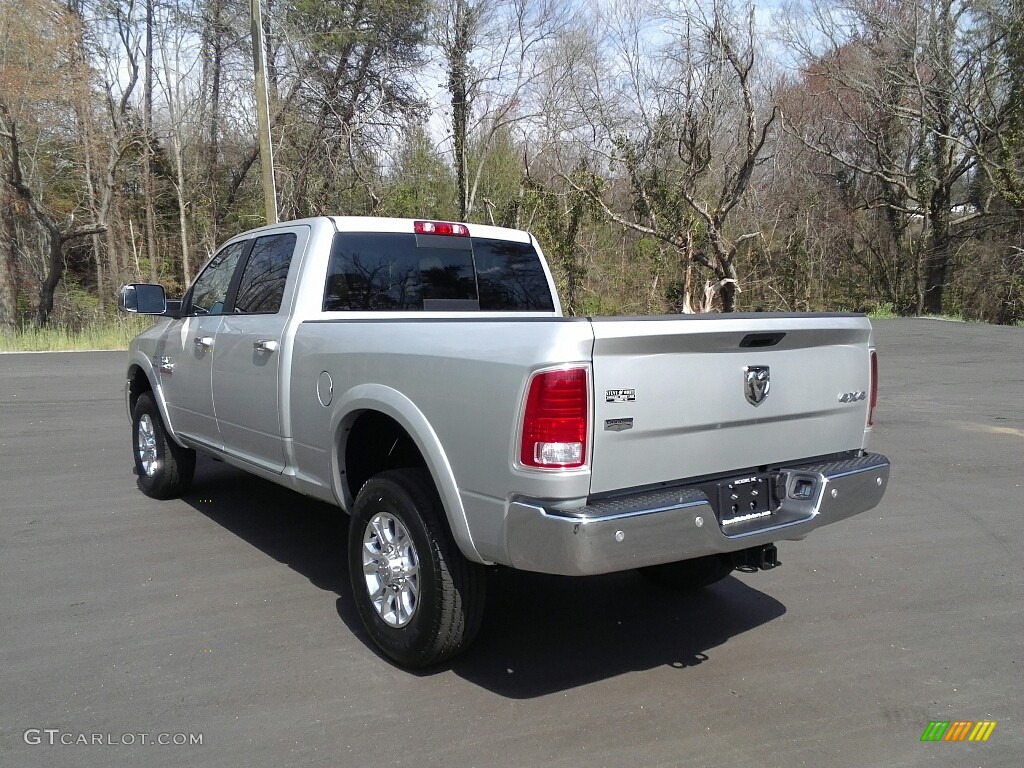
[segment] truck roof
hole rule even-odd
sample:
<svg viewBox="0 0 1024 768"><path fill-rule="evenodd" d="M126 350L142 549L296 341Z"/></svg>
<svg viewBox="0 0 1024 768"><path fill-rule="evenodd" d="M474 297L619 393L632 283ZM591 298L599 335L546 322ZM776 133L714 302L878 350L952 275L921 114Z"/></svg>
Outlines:
<svg viewBox="0 0 1024 768"><path fill-rule="evenodd" d="M329 216L339 231L361 231L413 233L415 221L447 221L424 218L419 219L405 218L351 216ZM530 234L522 230L479 224L456 222L447 223L461 223L469 229L470 236L523 242L531 242Z"/></svg>
<svg viewBox="0 0 1024 768"><path fill-rule="evenodd" d="M318 216L292 220L280 221L275 224L256 227L237 234L231 240L251 236L283 226L308 225L314 227L320 227L329 222L337 232L368 232L413 233L415 221L459 223L468 228L471 237L475 237L537 244L530 234L523 230L472 223L452 222L447 220L423 218L416 219L407 218L360 216Z"/></svg>

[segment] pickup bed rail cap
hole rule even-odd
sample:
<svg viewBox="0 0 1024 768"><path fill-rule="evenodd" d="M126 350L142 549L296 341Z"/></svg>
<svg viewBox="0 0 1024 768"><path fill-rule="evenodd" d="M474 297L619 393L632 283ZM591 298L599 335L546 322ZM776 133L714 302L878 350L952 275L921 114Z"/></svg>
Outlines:
<svg viewBox="0 0 1024 768"><path fill-rule="evenodd" d="M842 312L736 312L732 313L665 314L661 315L627 316L594 316L590 318L595 322L626 322L639 321L650 322L679 320L700 321L729 319L740 320L803 320L826 319L867 319L866 315L862 313Z"/></svg>

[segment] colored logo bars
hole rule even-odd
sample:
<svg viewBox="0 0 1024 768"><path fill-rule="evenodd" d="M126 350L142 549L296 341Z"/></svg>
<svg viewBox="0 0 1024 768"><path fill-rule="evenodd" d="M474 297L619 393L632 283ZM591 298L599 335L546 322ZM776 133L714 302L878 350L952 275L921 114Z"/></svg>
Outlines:
<svg viewBox="0 0 1024 768"><path fill-rule="evenodd" d="M952 741L959 741L984 742L988 740L998 722L996 721L942 721L930 721L920 739L923 742Z"/></svg>

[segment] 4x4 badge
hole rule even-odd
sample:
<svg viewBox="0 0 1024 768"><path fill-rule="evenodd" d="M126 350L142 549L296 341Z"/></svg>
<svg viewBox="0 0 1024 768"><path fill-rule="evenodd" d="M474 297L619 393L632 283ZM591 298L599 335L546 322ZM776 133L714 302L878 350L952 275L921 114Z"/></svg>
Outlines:
<svg viewBox="0 0 1024 768"><path fill-rule="evenodd" d="M744 391L747 401L758 407L768 396L770 387L770 370L768 366L746 366L744 370Z"/></svg>

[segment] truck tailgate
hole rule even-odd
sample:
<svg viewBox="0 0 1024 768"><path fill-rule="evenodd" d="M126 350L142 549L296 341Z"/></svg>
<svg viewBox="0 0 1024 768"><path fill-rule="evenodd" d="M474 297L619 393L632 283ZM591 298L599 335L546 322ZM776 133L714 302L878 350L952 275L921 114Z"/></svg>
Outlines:
<svg viewBox="0 0 1024 768"><path fill-rule="evenodd" d="M869 346L871 334L870 322L860 315L755 315L716 315L634 319L594 318L593 372L595 388L591 494L595 494L761 466L796 461L863 447L870 382ZM763 380L752 388L747 386L748 373Z"/></svg>

